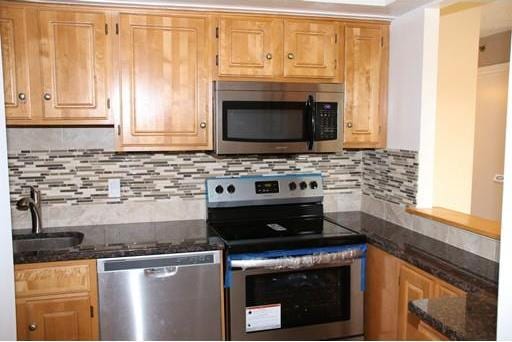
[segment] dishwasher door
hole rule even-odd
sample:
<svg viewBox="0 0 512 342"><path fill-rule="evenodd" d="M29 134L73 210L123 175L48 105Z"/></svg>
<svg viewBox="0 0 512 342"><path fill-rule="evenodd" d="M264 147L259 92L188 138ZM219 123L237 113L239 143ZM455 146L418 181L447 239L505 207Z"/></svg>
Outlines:
<svg viewBox="0 0 512 342"><path fill-rule="evenodd" d="M221 251L203 252L120 258L101 259L97 261L99 287L100 327L101 340L222 340L221 317L221 270L220 265Z"/></svg>

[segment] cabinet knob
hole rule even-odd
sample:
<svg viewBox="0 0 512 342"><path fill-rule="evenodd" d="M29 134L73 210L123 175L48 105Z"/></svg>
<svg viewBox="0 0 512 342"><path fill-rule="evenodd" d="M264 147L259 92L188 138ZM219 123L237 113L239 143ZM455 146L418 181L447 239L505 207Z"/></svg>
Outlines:
<svg viewBox="0 0 512 342"><path fill-rule="evenodd" d="M290 60L295 58L294 54L292 53L288 53L287 58L290 59Z"/></svg>
<svg viewBox="0 0 512 342"><path fill-rule="evenodd" d="M43 98L48 101L49 100L51 100L51 94L49 93L44 93Z"/></svg>
<svg viewBox="0 0 512 342"><path fill-rule="evenodd" d="M35 331L37 328L37 324L34 322L33 322L29 324L28 329L31 331Z"/></svg>
<svg viewBox="0 0 512 342"><path fill-rule="evenodd" d="M347 122L346 126L348 127L346 128L352 128L353 126L352 122Z"/></svg>
<svg viewBox="0 0 512 342"><path fill-rule="evenodd" d="M272 58L272 54L271 53L267 53L265 57L266 57L267 60L271 60Z"/></svg>
<svg viewBox="0 0 512 342"><path fill-rule="evenodd" d="M207 125L206 122L201 122L200 124L200 128L204 129L204 127L205 129Z"/></svg>
<svg viewBox="0 0 512 342"><path fill-rule="evenodd" d="M25 101L26 99L26 94L21 92L21 93L18 94L18 99L21 101Z"/></svg>

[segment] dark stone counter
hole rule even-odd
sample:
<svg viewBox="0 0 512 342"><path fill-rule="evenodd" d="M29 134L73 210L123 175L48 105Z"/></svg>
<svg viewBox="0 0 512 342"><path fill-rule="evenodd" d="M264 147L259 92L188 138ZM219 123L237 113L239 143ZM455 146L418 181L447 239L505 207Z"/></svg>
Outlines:
<svg viewBox="0 0 512 342"><path fill-rule="evenodd" d="M327 218L336 223L349 229L365 234L369 243L467 292L467 298L451 298L447 297L432 299L417 300L409 303L409 310L435 329L451 339L484 340L496 340L496 325L498 270L498 264L494 262L378 218L361 212L326 213Z"/></svg>
<svg viewBox="0 0 512 342"><path fill-rule="evenodd" d="M44 232L78 231L84 233L84 239L79 246L59 250L17 253L13 254L15 264L86 259L93 259L147 255L166 254L185 252L192 252L222 249L223 245L217 238L208 236L206 222L201 220L123 224L48 228ZM30 231L16 230L14 234L30 233Z"/></svg>
<svg viewBox="0 0 512 342"><path fill-rule="evenodd" d="M370 215L358 211L353 212L326 213L327 219L346 228L365 234L369 243L467 292L467 298L445 298L420 300L409 303L409 309L428 324L448 337L454 339L496 339L496 298L498 278L498 264L494 262ZM216 236L209 236L206 221L202 220L88 226L53 228L44 229L48 232L77 231L84 233L84 239L81 245L63 250L53 251L44 251L14 254L15 264L84 259L92 259L214 250L223 248L222 242ZM15 231L16 234L29 233L29 231Z"/></svg>
<svg viewBox="0 0 512 342"><path fill-rule="evenodd" d="M480 293L469 293L466 298L460 298L448 297L433 299L426 299L413 301L408 304L409 311L415 314L422 320L444 335L453 340L496 340L496 330L497 314L496 297L488 294Z"/></svg>

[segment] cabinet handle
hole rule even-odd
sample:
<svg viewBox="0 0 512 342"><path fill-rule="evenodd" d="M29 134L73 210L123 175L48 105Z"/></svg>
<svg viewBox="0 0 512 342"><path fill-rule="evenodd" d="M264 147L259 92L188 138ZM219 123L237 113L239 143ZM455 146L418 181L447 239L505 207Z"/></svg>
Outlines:
<svg viewBox="0 0 512 342"><path fill-rule="evenodd" d="M204 129L204 127L205 129L207 125L206 122L201 122L200 124L200 128Z"/></svg>
<svg viewBox="0 0 512 342"><path fill-rule="evenodd" d="M352 122L347 122L346 126L348 127L346 128L352 128L353 126Z"/></svg>
<svg viewBox="0 0 512 342"><path fill-rule="evenodd" d="M37 328L37 324L34 322L33 322L29 324L28 329L31 331L35 331Z"/></svg>
<svg viewBox="0 0 512 342"><path fill-rule="evenodd" d="M21 93L18 94L18 99L21 101L25 101L26 99L26 94L21 92Z"/></svg>
<svg viewBox="0 0 512 342"><path fill-rule="evenodd" d="M288 53L287 58L290 59L290 60L295 58L294 54L292 53Z"/></svg>
<svg viewBox="0 0 512 342"><path fill-rule="evenodd" d="M266 57L267 60L271 60L272 58L272 54L271 53L267 53L265 57Z"/></svg>
<svg viewBox="0 0 512 342"><path fill-rule="evenodd" d="M48 101L49 100L51 100L51 94L49 93L44 93L43 98Z"/></svg>

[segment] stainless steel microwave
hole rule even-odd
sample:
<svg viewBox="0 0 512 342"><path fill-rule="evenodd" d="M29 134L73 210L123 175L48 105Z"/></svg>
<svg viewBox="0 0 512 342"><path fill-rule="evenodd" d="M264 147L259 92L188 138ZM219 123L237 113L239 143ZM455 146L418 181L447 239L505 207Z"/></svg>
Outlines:
<svg viewBox="0 0 512 342"><path fill-rule="evenodd" d="M342 129L343 115L343 84L320 84L219 81L214 83L215 137L216 154L308 153L323 152L336 152L342 150L343 134Z"/></svg>

